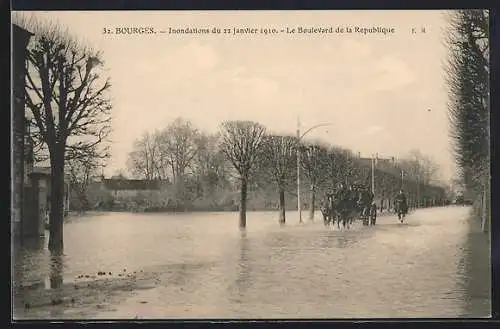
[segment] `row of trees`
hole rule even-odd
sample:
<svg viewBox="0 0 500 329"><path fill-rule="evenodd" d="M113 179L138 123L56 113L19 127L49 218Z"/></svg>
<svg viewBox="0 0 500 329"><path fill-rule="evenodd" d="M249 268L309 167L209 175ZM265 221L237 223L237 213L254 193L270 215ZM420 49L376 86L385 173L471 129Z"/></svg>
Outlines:
<svg viewBox="0 0 500 329"><path fill-rule="evenodd" d="M260 123L249 121L224 121L217 134L208 134L201 131L188 121L179 117L163 129L145 133L135 141L133 150L129 155L128 165L129 171L134 177L151 180L158 179L170 182L175 189L179 200L186 202L195 197L186 190L186 182L194 180L202 186L204 196L213 194L216 189L239 189L240 195L239 206L241 227L246 226L246 208L249 188L260 190L273 190L277 193L280 222L285 223L286 194L296 196L297 154L298 146L301 155L300 162L305 187L309 190L309 205L310 217L314 216L317 194L322 191L334 188L339 182L370 184L371 171L362 161L349 150L319 142L299 142L295 136L281 135L270 132ZM382 198L391 196L401 185L398 173L403 169L408 181L419 181L424 195L425 187L433 183L438 167L431 159L413 150L408 157L399 162L385 164L386 171L377 170L376 188Z"/></svg>
<svg viewBox="0 0 500 329"><path fill-rule="evenodd" d="M449 14L450 27L447 42L450 52L447 68L450 101L449 106L449 115L452 128L451 136L454 146L456 162L460 171L460 177L467 193L474 198L474 203L481 213L483 230L488 231L490 188L490 133L489 120L490 106L489 77L490 73L489 66L489 14L487 10L476 9L474 10L457 10Z"/></svg>
<svg viewBox="0 0 500 329"><path fill-rule="evenodd" d="M94 173L109 155L106 141L109 136L112 104L109 97L110 81L103 73L104 63L102 54L74 38L62 26L17 14L12 17L13 22L34 34L27 51L26 106L29 113L31 132L37 160L48 159L51 168L50 227L49 249L54 252L63 252L63 217L64 179L67 173L82 195L89 184ZM299 144L293 137L268 134L263 126L255 122L243 121L223 122L219 134L211 135L201 133L187 121L177 120L164 130L145 135L137 141L134 152L130 156L129 166L135 175L150 179L169 179L175 185L181 199L186 199L185 190L186 176L197 175L206 186L205 192L210 194L210 188L223 184L237 183L240 187L240 222L243 227L246 222L245 210L248 188L274 182L280 195L281 221L284 221L284 192L292 193L289 188L294 179L293 158L296 146L304 148L302 163L313 195L311 204L313 208L316 188L327 183L331 185L343 179L352 179L359 175L354 157L350 151L318 144L310 145Z"/></svg>

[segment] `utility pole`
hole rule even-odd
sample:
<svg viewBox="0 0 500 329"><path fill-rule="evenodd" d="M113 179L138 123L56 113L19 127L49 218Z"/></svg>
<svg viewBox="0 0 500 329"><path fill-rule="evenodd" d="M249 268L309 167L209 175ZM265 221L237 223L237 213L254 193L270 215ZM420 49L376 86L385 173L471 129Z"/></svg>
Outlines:
<svg viewBox="0 0 500 329"><path fill-rule="evenodd" d="M371 164L371 190L373 195L375 195L375 162L376 160L375 155L372 155Z"/></svg>
<svg viewBox="0 0 500 329"><path fill-rule="evenodd" d="M330 123L317 124L309 128L302 133L300 129L300 119L297 115L297 129L296 133L297 137L297 148L296 152L297 156L297 203L299 215L299 220L302 224L301 204L300 181L300 176L301 156L300 143L303 137L313 130L319 127L328 126L332 126L332 124Z"/></svg>

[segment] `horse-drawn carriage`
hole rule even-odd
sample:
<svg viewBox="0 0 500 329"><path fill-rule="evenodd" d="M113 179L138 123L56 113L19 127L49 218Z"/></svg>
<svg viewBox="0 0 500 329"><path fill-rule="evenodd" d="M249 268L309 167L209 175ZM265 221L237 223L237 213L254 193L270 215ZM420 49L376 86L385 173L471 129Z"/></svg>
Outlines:
<svg viewBox="0 0 500 329"><path fill-rule="evenodd" d="M376 205L373 200L374 196L372 192L362 186L356 186L357 202L358 209L357 210L359 214L359 218L365 226L372 225L376 224L377 213L377 209Z"/></svg>
<svg viewBox="0 0 500 329"><path fill-rule="evenodd" d="M377 209L376 204L372 202L373 203L371 203L367 205L360 205L359 214L360 212L359 218L365 226L371 225L375 225L376 224L377 214Z"/></svg>
<svg viewBox="0 0 500 329"><path fill-rule="evenodd" d="M325 226L337 223L339 230L341 224L348 229L355 219L360 219L364 226L375 225L377 218L377 207L373 200L374 196L371 191L362 186L353 186L348 189L342 187L335 193L327 193L326 197L321 204L321 209L323 216ZM403 223L405 218L408 213L408 203L404 193L401 189L399 193L395 198L394 210L397 215L400 222Z"/></svg>
<svg viewBox="0 0 500 329"><path fill-rule="evenodd" d="M376 206L373 202L373 197L368 190L361 187L354 187L346 193L340 193L335 196L331 193L327 195L321 206L321 209L325 225L334 224L336 222L339 229L341 222L344 227L349 227L354 221L356 219L361 219L364 225L376 225L377 211Z"/></svg>

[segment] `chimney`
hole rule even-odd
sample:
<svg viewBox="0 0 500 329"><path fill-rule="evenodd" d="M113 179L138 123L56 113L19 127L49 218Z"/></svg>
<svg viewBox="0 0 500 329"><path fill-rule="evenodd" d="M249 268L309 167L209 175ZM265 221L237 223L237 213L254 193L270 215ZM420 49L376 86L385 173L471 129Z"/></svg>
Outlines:
<svg viewBox="0 0 500 329"><path fill-rule="evenodd" d="M361 152L358 152L358 158L361 158Z"/></svg>

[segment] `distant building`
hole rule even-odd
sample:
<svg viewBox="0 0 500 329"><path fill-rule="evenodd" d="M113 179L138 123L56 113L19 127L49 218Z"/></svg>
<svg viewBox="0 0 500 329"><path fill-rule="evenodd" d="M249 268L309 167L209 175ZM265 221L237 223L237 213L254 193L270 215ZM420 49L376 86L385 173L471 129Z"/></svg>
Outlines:
<svg viewBox="0 0 500 329"><path fill-rule="evenodd" d="M115 199L122 199L127 198L134 197L141 193L155 192L159 192L161 189L161 181L157 180L139 180L119 178L113 178L109 179L103 179L103 186L107 191L111 192Z"/></svg>
<svg viewBox="0 0 500 329"><path fill-rule="evenodd" d="M27 128L25 114L25 104L26 100L25 87L27 62L27 49L32 33L14 24L12 28L13 47L12 62L13 99L12 100L11 119L12 143L11 162L12 166L11 177L12 190L11 197L11 212L13 236L17 237L22 235L22 220L24 213L24 199L25 185L32 161L25 154L26 151L30 152L29 145L26 145ZM27 159L29 163L26 163Z"/></svg>

